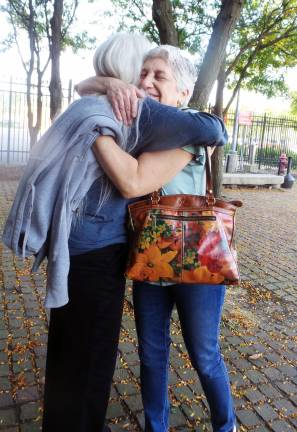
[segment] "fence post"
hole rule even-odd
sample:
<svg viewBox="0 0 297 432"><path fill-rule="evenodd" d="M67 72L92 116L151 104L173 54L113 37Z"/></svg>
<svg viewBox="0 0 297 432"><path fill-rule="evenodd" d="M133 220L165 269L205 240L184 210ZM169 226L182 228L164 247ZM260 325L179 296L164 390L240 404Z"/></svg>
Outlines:
<svg viewBox="0 0 297 432"><path fill-rule="evenodd" d="M233 132L232 137L232 141L231 148L230 152L228 156L228 162L226 166L226 172L228 172L232 173L236 171L238 167L238 156L236 148L237 148L238 135L239 127L239 99L240 89L238 89L236 108L234 116Z"/></svg>
<svg viewBox="0 0 297 432"><path fill-rule="evenodd" d="M258 168L261 169L262 154L263 152L263 146L265 134L266 124L267 115L265 112L264 116L263 125L261 136L261 139L259 153L259 163Z"/></svg>
<svg viewBox="0 0 297 432"><path fill-rule="evenodd" d="M10 162L10 158L11 140L11 135L12 117L12 77L10 77L9 96L9 108L8 127L7 146L7 163L9 166Z"/></svg>

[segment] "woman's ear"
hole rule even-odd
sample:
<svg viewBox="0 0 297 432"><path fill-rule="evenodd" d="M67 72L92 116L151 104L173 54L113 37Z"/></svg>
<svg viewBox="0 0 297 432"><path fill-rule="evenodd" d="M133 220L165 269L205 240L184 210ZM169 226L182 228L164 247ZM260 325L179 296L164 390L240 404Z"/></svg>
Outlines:
<svg viewBox="0 0 297 432"><path fill-rule="evenodd" d="M181 93L181 103L182 107L184 105L186 100L188 100L189 92L189 91L187 88L185 91L184 89Z"/></svg>

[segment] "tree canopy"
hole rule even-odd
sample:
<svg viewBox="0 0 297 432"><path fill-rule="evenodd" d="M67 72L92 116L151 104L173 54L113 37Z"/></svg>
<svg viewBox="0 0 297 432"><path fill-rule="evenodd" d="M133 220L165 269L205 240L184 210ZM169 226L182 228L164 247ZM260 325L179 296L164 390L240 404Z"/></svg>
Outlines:
<svg viewBox="0 0 297 432"><path fill-rule="evenodd" d="M229 44L227 52L227 59L226 78L228 87L233 90L233 95L226 105L227 110L240 86L251 90L255 90L264 94L269 97L288 93L288 89L285 83L284 74L287 68L297 66L297 0L276 0L272 2L268 0L253 0L246 3Z"/></svg>
<svg viewBox="0 0 297 432"><path fill-rule="evenodd" d="M1 46L8 48L14 44L17 46L20 58L26 74L28 119L28 123L31 145L35 143L41 126L42 108L42 82L44 74L50 62L55 66L52 68L50 92L51 92L51 118L60 110L62 96L59 72L59 59L60 51L69 46L76 49L85 48L90 41L86 33L78 34L71 36L70 29L75 19L78 0L6 0L5 4L1 7L1 11L6 13L12 30ZM37 94L36 109L34 109L34 103L32 98L31 89L33 84L37 86ZM27 40L27 45L23 42Z"/></svg>
<svg viewBox="0 0 297 432"><path fill-rule="evenodd" d="M230 100L225 102L228 109L240 87L261 92L269 97L289 93L284 78L287 69L297 65L297 0L292 0L250 0L244 2L240 17L230 38L227 46L225 78L226 84L233 92ZM200 66L213 29L214 23L221 6L222 2L214 0L209 1L201 0L167 0L172 6L172 14L178 37L177 45L181 48L185 48L196 55ZM127 0L112 0L116 8L117 12L121 14L121 28L143 31L156 43L160 43L160 36L155 22L151 14L153 1Z"/></svg>

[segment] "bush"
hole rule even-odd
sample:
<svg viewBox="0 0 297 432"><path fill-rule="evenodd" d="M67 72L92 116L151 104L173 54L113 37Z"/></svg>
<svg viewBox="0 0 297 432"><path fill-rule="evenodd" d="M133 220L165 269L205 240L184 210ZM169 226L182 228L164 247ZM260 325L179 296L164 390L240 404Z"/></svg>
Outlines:
<svg viewBox="0 0 297 432"><path fill-rule="evenodd" d="M261 163L265 163L267 161L274 166L278 166L280 154L285 153L287 157L292 157L292 168L297 166L297 153L291 150L282 149L273 147L267 147L262 149L262 153L260 148L259 147L256 151L255 161L259 162L259 161L261 157Z"/></svg>

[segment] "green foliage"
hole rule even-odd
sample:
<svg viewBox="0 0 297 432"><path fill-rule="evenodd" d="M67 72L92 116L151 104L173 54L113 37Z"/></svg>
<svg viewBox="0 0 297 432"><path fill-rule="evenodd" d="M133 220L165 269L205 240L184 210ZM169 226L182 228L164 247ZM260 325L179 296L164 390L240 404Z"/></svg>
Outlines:
<svg viewBox="0 0 297 432"><path fill-rule="evenodd" d="M224 154L225 156L231 152L232 147L231 142L230 144L229 142L225 144L224 147Z"/></svg>
<svg viewBox="0 0 297 432"><path fill-rule="evenodd" d="M242 14L233 34L232 39L229 44L227 62L228 66L227 71L229 88L234 88L239 79L241 82L241 86L251 90L256 90L270 97L282 94L287 94L288 90L284 81L284 74L286 69L293 67L297 64L297 0L285 0L287 1L276 0L272 2L269 0L254 0L252 1L246 1Z"/></svg>
<svg viewBox="0 0 297 432"><path fill-rule="evenodd" d="M52 16L54 3L52 0L31 0L34 13L30 12L30 4L29 0L6 0L6 3L0 7L1 12L6 13L8 20L11 25L13 30L5 39L1 44L1 50L8 49L14 44L18 44L18 40L23 37L24 32L33 36L35 45L34 49L48 54L48 47L51 42L51 37L50 20ZM95 42L94 38L88 37L87 31L71 35L70 28L76 20L75 12L78 4L78 0L64 0L63 7L62 27L61 31L62 37L62 48L71 47L76 52L80 49L90 48ZM25 64L27 62L23 59Z"/></svg>
<svg viewBox="0 0 297 432"><path fill-rule="evenodd" d="M242 87L260 92L270 97L287 94L288 90L284 80L285 70L297 64L297 0L245 0L244 9L229 42L227 52L227 84L230 89L234 89L239 81ZM218 0L172 0L172 8L180 46L202 58L212 31L213 24L222 2ZM112 0L115 9L112 13L120 14L121 18L120 30L143 31L152 41L159 43L159 35L151 14L152 0Z"/></svg>
<svg viewBox="0 0 297 432"><path fill-rule="evenodd" d="M6 37L2 41L0 45L0 53L3 52L4 52L10 49L14 42L14 37L13 33L10 32L10 33L6 35ZM0 10L1 12L1 7Z"/></svg>
<svg viewBox="0 0 297 432"><path fill-rule="evenodd" d="M252 76L247 76L247 81L244 85L246 89L251 90L255 90L260 93L264 94L270 98L277 96L286 96L288 93L288 87L285 81L284 75L280 73L280 76L272 76L276 74L270 75L269 70L264 72L261 74L256 74Z"/></svg>
<svg viewBox="0 0 297 432"><path fill-rule="evenodd" d="M297 91L293 92L292 92L290 96L291 96L291 114L296 115L297 115Z"/></svg>
<svg viewBox="0 0 297 432"><path fill-rule="evenodd" d="M76 53L80 50L83 49L93 49L96 42L96 38L94 37L90 37L86 31L79 33L71 36L67 34L64 36L62 44L62 49L64 49L67 47L71 47L73 52Z"/></svg>
<svg viewBox="0 0 297 432"><path fill-rule="evenodd" d="M151 15L151 11L152 1L148 0L111 0L115 10L106 12L105 15L110 16L115 14L119 17L120 23L116 31L124 31L139 32L143 33L152 41L158 44L159 42L159 37L157 29Z"/></svg>
<svg viewBox="0 0 297 432"><path fill-rule="evenodd" d="M271 164L277 167L278 166L280 154L284 152L279 147L266 147L268 148L260 149L262 148L257 148L255 158L256 161L259 162L259 160L266 161L264 160L270 161ZM297 153L292 150L289 150L285 149L284 151L286 155L288 157L292 157L292 168L296 168L297 166Z"/></svg>
<svg viewBox="0 0 297 432"><path fill-rule="evenodd" d="M220 3L216 0L172 0L173 15L178 35L179 47L183 49L187 49L191 52L196 54L202 52L211 33L214 20L217 14ZM143 32L155 43L160 43L158 31L152 17L152 0L112 0L115 10L114 12L120 15L120 25L118 30L137 31Z"/></svg>
<svg viewBox="0 0 297 432"><path fill-rule="evenodd" d="M270 146L272 147L265 147L262 149L259 147L256 149L255 160L258 164L259 159L269 161L269 163L277 167L279 162L280 153L285 152L288 157L292 157L292 164L294 168L297 168L297 153L292 150L285 149L281 149L278 147ZM228 142L224 147L224 153L225 157L230 153L232 145ZM237 149L238 154L242 153L241 152L241 146L238 144Z"/></svg>

